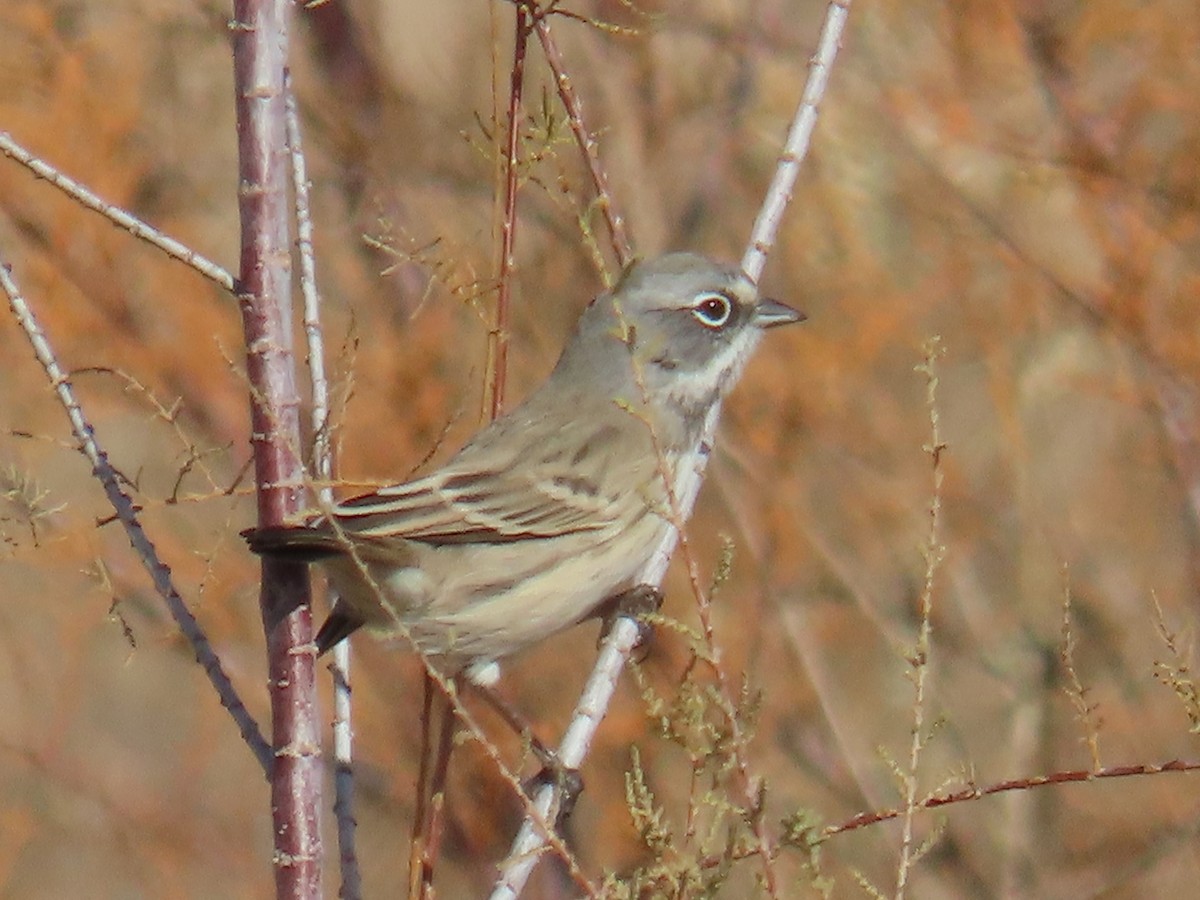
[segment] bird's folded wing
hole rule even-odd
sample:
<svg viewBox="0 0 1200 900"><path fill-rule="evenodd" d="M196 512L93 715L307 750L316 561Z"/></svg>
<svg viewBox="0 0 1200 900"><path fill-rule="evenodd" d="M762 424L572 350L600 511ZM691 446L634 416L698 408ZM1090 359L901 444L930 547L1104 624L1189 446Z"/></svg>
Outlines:
<svg viewBox="0 0 1200 900"><path fill-rule="evenodd" d="M335 510L336 523L350 535L380 538L394 537L434 544L519 541L606 529L621 522L632 498L608 494L594 481L577 473L542 471L535 475L529 472L448 470L410 482L390 487L340 503Z"/></svg>

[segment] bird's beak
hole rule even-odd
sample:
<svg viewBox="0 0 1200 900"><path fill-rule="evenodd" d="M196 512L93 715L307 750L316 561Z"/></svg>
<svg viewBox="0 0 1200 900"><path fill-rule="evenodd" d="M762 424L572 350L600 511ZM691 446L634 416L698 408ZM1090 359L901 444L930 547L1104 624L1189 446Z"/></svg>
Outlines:
<svg viewBox="0 0 1200 900"><path fill-rule="evenodd" d="M793 323L802 322L808 318L805 314L783 303L766 298L760 298L754 312L753 324L761 328L768 328Z"/></svg>

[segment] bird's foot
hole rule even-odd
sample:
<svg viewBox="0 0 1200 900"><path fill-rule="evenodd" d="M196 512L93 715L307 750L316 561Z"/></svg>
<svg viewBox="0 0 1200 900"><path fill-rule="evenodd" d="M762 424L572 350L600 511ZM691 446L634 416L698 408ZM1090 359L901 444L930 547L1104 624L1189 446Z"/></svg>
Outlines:
<svg viewBox="0 0 1200 900"><path fill-rule="evenodd" d="M638 624L638 634L635 649L646 652L653 637L653 627L645 618L659 611L663 603L663 595L657 587L642 583L610 598L603 604L601 613L602 625L599 642L603 642L618 618L630 618Z"/></svg>

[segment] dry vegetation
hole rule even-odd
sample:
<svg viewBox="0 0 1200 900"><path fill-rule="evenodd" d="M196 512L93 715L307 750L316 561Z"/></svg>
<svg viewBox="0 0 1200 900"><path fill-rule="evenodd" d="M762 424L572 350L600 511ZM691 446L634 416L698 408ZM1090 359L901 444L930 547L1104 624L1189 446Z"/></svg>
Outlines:
<svg viewBox="0 0 1200 900"><path fill-rule="evenodd" d="M1196 622L1200 461L1200 22L1193 2L953 3L859 0L808 161L764 285L809 312L806 326L769 337L733 399L689 538L705 580L720 569L713 621L731 683L747 677L753 770L767 779L767 819L836 825L861 812L903 805L912 746L915 683L922 682L924 724L914 796L1067 770L1198 758L1196 697L1186 665ZM266 896L271 886L268 799L260 771L189 655L104 502L22 333L3 316L0 418L0 892L6 896ZM506 87L512 9L505 4L347 0L297 14L293 67L305 128L338 403L340 473L350 483L394 479L456 447L478 425L496 244L494 120ZM0 253L21 280L162 554L257 717L267 714L255 565L235 535L253 519L238 314L232 299L0 158ZM556 30L641 254L682 246L737 259L799 93L824 5L802 0L571 4L617 28L559 20ZM225 7L136 0L8 0L0 5L0 128L99 192L230 267L237 255L236 161ZM1168 773L1021 790L913 815L909 856L937 838L906 875L912 897L1184 897L1198 880L1196 776ZM696 642L667 625L636 679L628 676L584 772L587 788L567 831L586 873L638 875L647 886L696 875L694 847L726 812L705 791L724 780L721 716L684 675ZM532 50L509 381L515 399L546 373L579 307L601 282L585 232L603 232L539 53ZM368 897L395 896L404 884L420 711L419 665L364 639L356 644L361 853ZM484 893L520 810L473 746L456 754L440 886L446 898ZM596 631L588 625L523 656L509 666L508 689L544 735L558 733L585 674ZM836 834L820 846L821 868L837 897L895 893L903 824L888 821ZM925 340L942 335L935 409L944 450L931 454ZM815 892L806 852L785 851L779 866L787 897ZM664 612L695 628L692 591L677 565ZM941 475L938 549L929 547L932 457ZM929 554L934 553L928 654L918 654ZM747 897L757 868L738 862L725 895ZM544 865L528 896L558 896L559 873ZM703 852L725 853L724 831Z"/></svg>

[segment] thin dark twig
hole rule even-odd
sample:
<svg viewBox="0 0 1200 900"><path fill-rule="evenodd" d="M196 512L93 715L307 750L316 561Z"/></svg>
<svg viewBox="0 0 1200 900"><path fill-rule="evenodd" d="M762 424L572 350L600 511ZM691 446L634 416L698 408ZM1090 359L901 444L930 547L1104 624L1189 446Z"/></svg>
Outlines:
<svg viewBox="0 0 1200 900"><path fill-rule="evenodd" d="M493 420L502 415L506 388L512 282L515 267L516 209L519 181L520 129L523 115L522 107L528 39L531 32L531 15L525 4L517 4L514 18L515 30L505 142L502 156L504 191L497 293L494 324L489 334L485 405L489 418ZM413 841L413 862L419 862L418 871L410 871L410 888L420 897L431 896L433 871L440 842L446 786L455 716L448 709L442 723L441 737L436 746L437 757L427 787L422 781L419 790L428 792L429 812L415 821L422 827L419 837ZM423 746L422 769L425 765L424 753L432 748L427 735L433 721L427 715L424 727L427 733ZM431 683L426 677L426 709L428 714Z"/></svg>
<svg viewBox="0 0 1200 900"><path fill-rule="evenodd" d="M416 798L409 849L409 898L420 897L424 876L424 863L428 833L428 809L431 802L431 772L434 750L432 738L434 725L433 714L437 684L427 673L423 679L423 700L421 720L421 742L416 790Z"/></svg>
<svg viewBox="0 0 1200 900"><path fill-rule="evenodd" d="M233 276L224 268L128 212L108 202L15 142L7 132L0 132L0 152L29 169L35 176L46 181L86 208L98 213L137 238L146 242L170 256L184 263L228 292L235 290Z"/></svg>
<svg viewBox="0 0 1200 900"><path fill-rule="evenodd" d="M433 887L433 874L443 841L445 826L444 819L449 765L454 738L457 728L457 721L450 703L447 703L442 716L436 756L437 767L433 773L427 833L429 838L422 861L422 898L432 898L436 896Z"/></svg>
<svg viewBox="0 0 1200 900"><path fill-rule="evenodd" d="M1114 766L1098 770L1071 770L998 782L982 787L972 785L957 791L929 796L915 805L917 810L930 810L954 804L978 800L984 797L1010 792L1110 778L1163 775L1169 773L1188 773L1200 770L1200 760L1186 761L1177 759L1163 763ZM840 834L904 817L909 809L905 806L860 813L840 824L816 829L806 834L809 844L820 844ZM755 848L740 848L731 855L708 855L699 861L699 866L705 870L727 865L729 861L745 859L757 852Z"/></svg>
<svg viewBox="0 0 1200 900"><path fill-rule="evenodd" d="M43 330L19 291L7 264L0 263L0 284L7 295L10 307L32 346L37 359L45 371L69 419L80 450L90 462L134 549L218 695L221 703L230 713L244 741L254 754L265 774L269 777L273 762L273 752L229 679L205 634L173 584L169 567L161 561L154 546L138 520L132 500L122 487L122 480L110 464L76 398L68 378L60 366Z"/></svg>
<svg viewBox="0 0 1200 900"><path fill-rule="evenodd" d="M1123 777L1157 775L1171 772L1184 773L1200 770L1200 760L1188 761L1175 759L1164 763L1112 766L1097 770L1090 769L1061 771L1049 774L1001 781L982 787L972 785L957 791L931 796L916 804L916 809L928 810L1012 791L1032 789L1045 786ZM821 830L819 839L823 841L838 834L904 816L907 808L902 807L861 813L842 823Z"/></svg>
<svg viewBox="0 0 1200 900"><path fill-rule="evenodd" d="M536 29L547 62L553 74L560 99L568 115L568 121L591 178L600 211L606 223L619 266L623 269L633 261L632 245L624 220L613 198L606 171L600 160L598 143L584 122L582 104L574 89L561 54L553 37L548 15L542 14L536 17Z"/></svg>
<svg viewBox="0 0 1200 900"><path fill-rule="evenodd" d="M516 6L514 52L511 72L507 127L503 158L504 184L504 198L495 321L489 337L488 372L488 414L491 419L497 418L503 410L507 371L512 278L515 267L516 205L519 182L518 172L526 53L531 28L529 11L523 3Z"/></svg>

